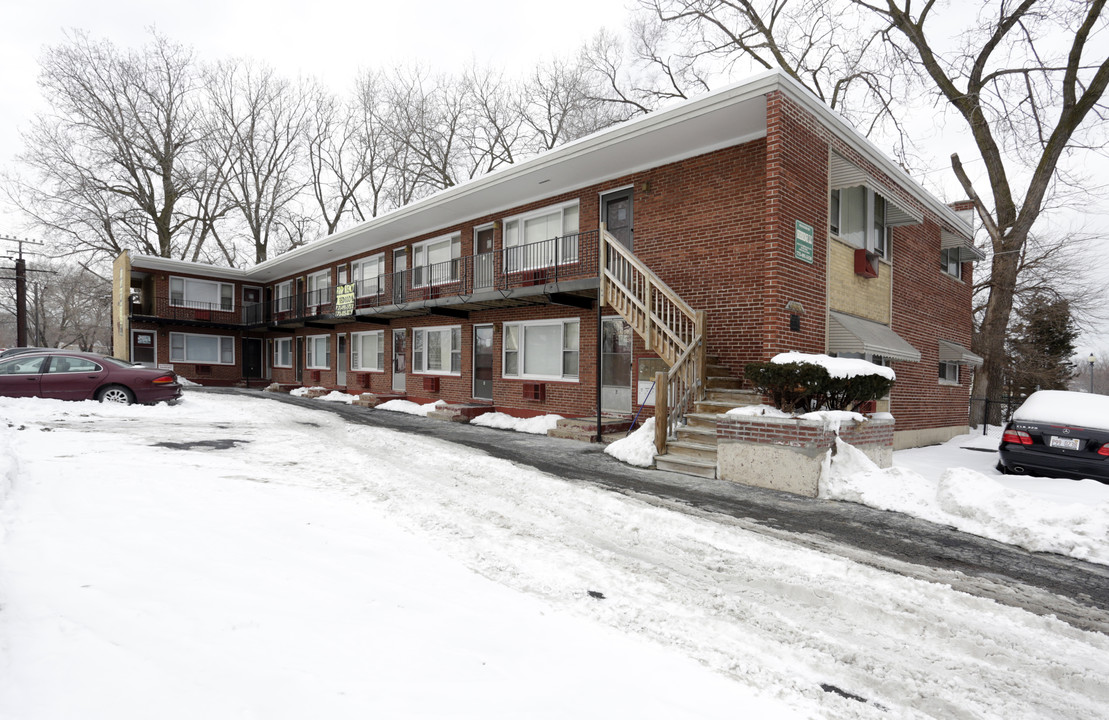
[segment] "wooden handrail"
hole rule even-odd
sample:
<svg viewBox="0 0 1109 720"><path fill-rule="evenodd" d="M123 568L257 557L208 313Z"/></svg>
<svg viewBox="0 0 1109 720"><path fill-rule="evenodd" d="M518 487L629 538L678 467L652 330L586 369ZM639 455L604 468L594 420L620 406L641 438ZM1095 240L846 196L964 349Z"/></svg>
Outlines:
<svg viewBox="0 0 1109 720"><path fill-rule="evenodd" d="M614 308L645 341L648 347L667 363L670 371L656 375L656 447L660 455L665 452L667 438L673 435L689 408L703 398L706 367L705 336L705 312L693 309L642 261L610 234L602 222L600 229L600 242L598 263L601 301Z"/></svg>

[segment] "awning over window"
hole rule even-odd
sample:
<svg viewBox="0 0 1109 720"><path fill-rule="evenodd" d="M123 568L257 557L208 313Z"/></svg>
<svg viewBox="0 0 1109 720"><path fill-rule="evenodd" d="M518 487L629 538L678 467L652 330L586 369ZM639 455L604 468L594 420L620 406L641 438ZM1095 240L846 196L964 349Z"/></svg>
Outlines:
<svg viewBox="0 0 1109 720"><path fill-rule="evenodd" d="M870 353L895 360L920 362L921 354L886 325L837 312L832 310L829 336L829 351L837 353Z"/></svg>
<svg viewBox="0 0 1109 720"><path fill-rule="evenodd" d="M980 366L985 362L983 358L975 354L959 344L943 340L939 340L939 360L943 362L956 363L962 365Z"/></svg>
<svg viewBox="0 0 1109 720"><path fill-rule="evenodd" d="M941 249L946 250L958 249L958 262L977 261L985 260L985 253L976 247L971 240L949 230L941 229Z"/></svg>
<svg viewBox="0 0 1109 720"><path fill-rule="evenodd" d="M923 214L914 209L900 206L897 202L896 196L883 184L877 181L869 174L833 151L831 157L829 174L831 189L836 190L857 186L866 186L882 197L887 201L886 226L899 226L921 224L923 220Z"/></svg>

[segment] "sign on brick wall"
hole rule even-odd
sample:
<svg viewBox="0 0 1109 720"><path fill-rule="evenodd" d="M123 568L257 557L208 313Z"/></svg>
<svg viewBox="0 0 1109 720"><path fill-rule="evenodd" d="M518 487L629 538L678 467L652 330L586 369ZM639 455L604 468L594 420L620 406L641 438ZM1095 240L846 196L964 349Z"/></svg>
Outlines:
<svg viewBox="0 0 1109 720"><path fill-rule="evenodd" d="M808 263L813 263L813 245L814 231L812 226L797 220L795 223L795 258L802 260Z"/></svg>

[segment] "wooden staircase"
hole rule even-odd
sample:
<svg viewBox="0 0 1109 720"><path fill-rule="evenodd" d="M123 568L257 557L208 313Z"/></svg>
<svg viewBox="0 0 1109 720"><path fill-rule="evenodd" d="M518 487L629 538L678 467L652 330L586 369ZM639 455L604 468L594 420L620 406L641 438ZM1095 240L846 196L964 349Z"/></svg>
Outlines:
<svg viewBox="0 0 1109 720"><path fill-rule="evenodd" d="M710 356L708 360L705 397L695 403L694 410L685 414L686 424L676 427L676 438L667 441L665 454L655 455L656 468L709 478L716 478L717 459L716 418L732 408L761 404L763 397L754 391L741 389L741 380L731 375L729 370Z"/></svg>

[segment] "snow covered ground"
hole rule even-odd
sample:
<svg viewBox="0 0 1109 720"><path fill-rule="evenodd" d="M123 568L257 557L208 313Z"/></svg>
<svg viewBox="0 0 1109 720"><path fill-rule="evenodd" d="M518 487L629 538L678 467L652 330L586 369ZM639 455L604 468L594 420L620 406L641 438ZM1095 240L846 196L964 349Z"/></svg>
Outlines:
<svg viewBox="0 0 1109 720"><path fill-rule="evenodd" d="M1093 718L1109 716L1109 637L937 585L895 575L723 522L692 516L553 477L441 441L346 423L331 413L250 398L189 392L179 406L136 407L0 398L0 717L12 720L51 718L625 718L806 717Z"/></svg>

